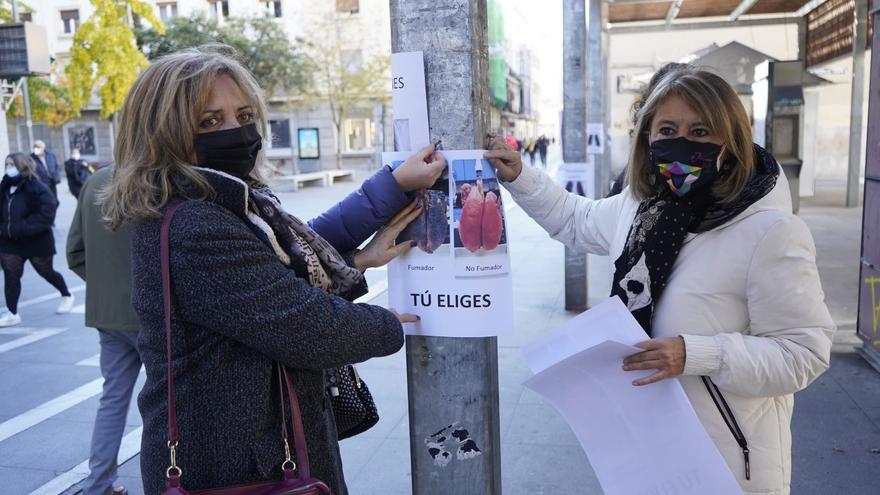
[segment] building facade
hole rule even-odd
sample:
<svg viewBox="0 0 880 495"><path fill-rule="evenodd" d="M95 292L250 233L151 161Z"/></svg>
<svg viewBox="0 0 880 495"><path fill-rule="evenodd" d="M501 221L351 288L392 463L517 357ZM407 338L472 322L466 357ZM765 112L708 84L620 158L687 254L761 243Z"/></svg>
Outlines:
<svg viewBox="0 0 880 495"><path fill-rule="evenodd" d="M388 84L384 93L350 108L342 118L338 132L328 103L305 98L277 96L270 99L270 133L266 155L279 173L286 174L336 168L337 164L337 145L340 151L339 165L343 168L367 170L379 167L381 150L392 148L391 121L390 88ZM387 56L391 53L389 1L385 0L335 0L318 2L305 0L146 0L155 6L157 17L166 23L179 16L193 16L201 13L222 23L233 17L265 16L276 20L295 44L307 39L319 45L329 26L336 30L342 57L355 63L371 59L374 55ZM91 161L107 163L112 162L113 134L112 123L99 117L100 102L94 97L79 118L55 128L34 121L32 128L34 139L41 139L62 159L68 157L72 148L78 146L83 157ZM494 108L492 126L503 128L522 138L536 134L536 113L532 108L532 61L527 47L509 45L505 50L508 101ZM33 0L27 3L33 11L20 17L45 27L50 50L57 71L67 63L76 28L95 11L88 0ZM24 117L6 116L10 150L30 150ZM390 84L390 68L387 77Z"/></svg>

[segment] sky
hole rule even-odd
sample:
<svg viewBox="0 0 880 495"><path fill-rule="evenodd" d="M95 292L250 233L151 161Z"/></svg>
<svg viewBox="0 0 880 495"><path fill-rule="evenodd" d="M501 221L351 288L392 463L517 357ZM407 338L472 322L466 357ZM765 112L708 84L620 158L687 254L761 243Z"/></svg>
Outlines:
<svg viewBox="0 0 880 495"><path fill-rule="evenodd" d="M557 125L562 104L562 8L563 2L559 0L501 0L505 18L505 34L508 41L508 50L514 50L518 44L526 45L532 52L533 68L532 79L540 85L542 99L532 104L541 114L542 123Z"/></svg>

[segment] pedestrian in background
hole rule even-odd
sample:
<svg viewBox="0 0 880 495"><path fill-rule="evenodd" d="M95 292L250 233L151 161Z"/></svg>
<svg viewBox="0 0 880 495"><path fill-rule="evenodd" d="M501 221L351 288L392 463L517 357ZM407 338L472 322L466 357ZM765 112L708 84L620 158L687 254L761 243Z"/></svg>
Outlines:
<svg viewBox="0 0 880 495"><path fill-rule="evenodd" d="M651 339L636 345L644 351L626 357L621 364L625 371L654 370L654 374L634 381L633 386L647 386L662 379L678 379L700 420L746 494L788 495L791 482L791 423L795 393L805 388L829 367L834 323L826 306L817 270L813 239L803 220L793 215L788 185L775 158L753 142L750 119L734 89L716 74L690 66L669 69L637 111L638 116L623 193L599 201L569 194L544 173L522 166L517 153L505 150L503 141L492 138L488 155L518 205L556 239L577 252L611 256L612 296L619 297Z"/></svg>
<svg viewBox="0 0 880 495"><path fill-rule="evenodd" d="M540 157L542 168L546 169L547 163L547 157L549 142L549 140L543 133L538 139L536 143L536 148Z"/></svg>
<svg viewBox="0 0 880 495"><path fill-rule="evenodd" d="M519 143L517 139L511 134L506 134L505 139L509 146L510 145L514 150L519 150Z"/></svg>
<svg viewBox="0 0 880 495"><path fill-rule="evenodd" d="M47 186L38 178L34 161L25 153L14 153L7 156L5 162L5 173L0 184L0 264L3 268L7 311L0 315L0 328L15 325L22 321L18 313L18 303L21 291L21 281L25 262L29 260L39 275L59 291L63 297L56 313L68 313L73 309L74 300L61 274L53 269L53 257L56 253L52 228L57 208L57 201Z"/></svg>
<svg viewBox="0 0 880 495"><path fill-rule="evenodd" d="M86 282L85 325L98 330L100 347L100 368L104 383L93 430L89 460L90 473L83 485L83 495L127 494L125 487L113 485L117 479L117 460L132 394L142 364L137 345L139 323L131 303L131 239L128 227L123 226L113 232L104 221L97 194L111 181L111 167L98 170L83 186L67 239L66 253L69 267Z"/></svg>
<svg viewBox="0 0 880 495"><path fill-rule="evenodd" d="M64 165L69 189L75 198L78 198L83 185L90 176L95 173L95 168L85 160L81 158L80 151L78 148L73 148L70 159L66 160Z"/></svg>
<svg viewBox="0 0 880 495"><path fill-rule="evenodd" d="M525 149L528 154L530 158L530 163L533 168L535 165L535 156L537 149L537 142L534 137L529 139Z"/></svg>
<svg viewBox="0 0 880 495"><path fill-rule="evenodd" d="M41 140L36 140L33 147L31 157L36 165L36 171L37 175L42 182L48 186L54 197L57 201L57 184L61 182L60 172L58 162L56 156L50 151L46 149L46 144Z"/></svg>

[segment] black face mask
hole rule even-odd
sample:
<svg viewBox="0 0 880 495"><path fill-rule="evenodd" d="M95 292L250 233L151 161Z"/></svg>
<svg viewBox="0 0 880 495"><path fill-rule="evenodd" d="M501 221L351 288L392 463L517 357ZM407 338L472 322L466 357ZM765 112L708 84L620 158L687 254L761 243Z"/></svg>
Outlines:
<svg viewBox="0 0 880 495"><path fill-rule="evenodd" d="M254 167L258 153L262 146L262 139L255 124L248 124L241 127L196 135L195 144L198 165L223 172L243 180L248 177Z"/></svg>
<svg viewBox="0 0 880 495"><path fill-rule="evenodd" d="M664 139L655 141L650 145L652 169L657 179L666 184L671 191L679 197L683 197L688 194L705 188L713 183L718 174L718 167L717 162L722 149L718 144L694 142L681 137L673 139Z"/></svg>

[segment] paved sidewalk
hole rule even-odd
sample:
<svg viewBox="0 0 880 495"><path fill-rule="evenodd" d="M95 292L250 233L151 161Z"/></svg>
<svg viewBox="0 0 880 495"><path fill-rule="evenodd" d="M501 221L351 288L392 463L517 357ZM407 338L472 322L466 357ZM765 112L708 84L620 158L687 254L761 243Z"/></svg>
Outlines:
<svg viewBox="0 0 880 495"><path fill-rule="evenodd" d="M551 406L521 385L531 374L519 356L519 347L574 315L563 311L563 249L518 208L509 213L516 321L514 334L499 338L499 360L503 489L505 494L602 494L586 458L572 432ZM834 353L831 370L805 391L797 394L794 420L793 493L797 495L828 494L868 495L877 493L876 472L880 464L880 380L880 376L852 352ZM405 365L403 350L393 356L364 363L359 368L380 406L381 422L370 431L341 443L347 481L352 495L388 494L402 495L411 493ZM813 200L803 200L801 216L809 224L817 244L819 268L831 313L842 329L837 349L851 352L858 274L859 211L830 206L836 193L822 194ZM286 207L307 219L341 198L354 185L343 184L326 189L308 188L296 194L281 194ZM602 300L608 292L606 260L591 256L591 300ZM138 456L121 467L122 482L135 494L140 493ZM386 304L384 294L372 302ZM370 277L376 281L381 273Z"/></svg>

